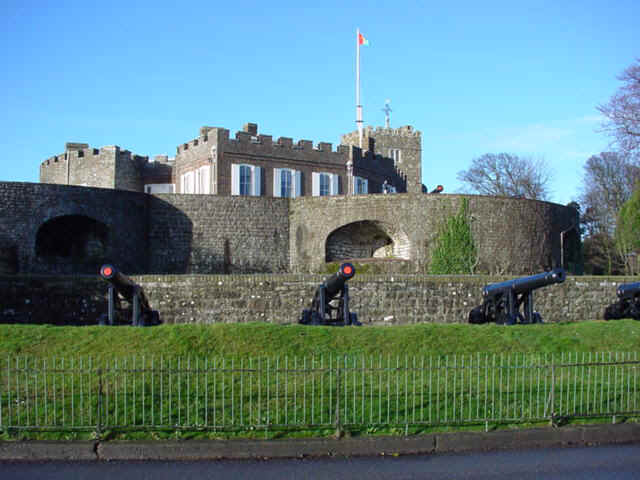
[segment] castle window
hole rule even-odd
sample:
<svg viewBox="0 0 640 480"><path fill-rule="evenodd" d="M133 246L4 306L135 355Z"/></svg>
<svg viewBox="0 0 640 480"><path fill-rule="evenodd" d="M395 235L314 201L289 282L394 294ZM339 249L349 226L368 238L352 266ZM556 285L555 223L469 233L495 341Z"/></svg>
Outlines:
<svg viewBox="0 0 640 480"><path fill-rule="evenodd" d="M175 192L174 188L174 184L145 184L144 189L145 193L152 194L173 193Z"/></svg>
<svg viewBox="0 0 640 480"><path fill-rule="evenodd" d="M368 180L364 178L356 176L354 178L354 193L357 194L367 194L368 192Z"/></svg>
<svg viewBox="0 0 640 480"><path fill-rule="evenodd" d="M182 175L181 176L181 193L186 194L190 194L195 193L195 176L193 170Z"/></svg>
<svg viewBox="0 0 640 480"><path fill-rule="evenodd" d="M285 198L291 197L292 193L292 185L291 171L284 169L280 172L281 192L281 197L287 197Z"/></svg>
<svg viewBox="0 0 640 480"><path fill-rule="evenodd" d="M273 186L274 197L293 198L301 196L301 172L293 169L281 169L275 168L274 171L274 188Z"/></svg>
<svg viewBox="0 0 640 480"><path fill-rule="evenodd" d="M399 149L389 149L388 156L394 160L394 165L397 165L401 160L401 150Z"/></svg>
<svg viewBox="0 0 640 480"><path fill-rule="evenodd" d="M330 184L329 175L325 174L321 174L319 180L319 195L322 196L326 196L330 195Z"/></svg>
<svg viewBox="0 0 640 480"><path fill-rule="evenodd" d="M312 196L320 196L339 195L339 176L336 174L312 172Z"/></svg>
<svg viewBox="0 0 640 480"><path fill-rule="evenodd" d="M204 166L195 171L196 176L196 180L195 185L196 189L195 193L202 194L210 194L210 166Z"/></svg>
<svg viewBox="0 0 640 480"><path fill-rule="evenodd" d="M232 195L251 196L261 196L262 168L257 166L241 164L232 164L232 186L231 184Z"/></svg>
<svg viewBox="0 0 640 480"><path fill-rule="evenodd" d="M251 187L251 167L245 165L241 165L239 170L240 174L240 178L239 191L240 195L250 195Z"/></svg>

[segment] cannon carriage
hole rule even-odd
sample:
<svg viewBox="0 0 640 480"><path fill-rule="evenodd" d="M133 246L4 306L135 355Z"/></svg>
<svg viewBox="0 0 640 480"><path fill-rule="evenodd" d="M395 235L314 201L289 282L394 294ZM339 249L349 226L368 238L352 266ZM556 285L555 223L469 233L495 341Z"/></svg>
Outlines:
<svg viewBox="0 0 640 480"><path fill-rule="evenodd" d="M605 320L628 318L632 318L636 320L640 320L640 282L634 282L636 283L620 284L616 290L618 300L605 308L604 315Z"/></svg>
<svg viewBox="0 0 640 480"><path fill-rule="evenodd" d="M120 298L124 299L130 304L131 312L131 326L151 326L160 324L159 312L152 309L144 292L141 286L137 284L130 278L121 272L114 265L106 264L100 268L100 276L109 283L108 294L108 312L100 317L99 321L100 325L111 325L127 323L126 314L128 310L122 307Z"/></svg>
<svg viewBox="0 0 640 480"><path fill-rule="evenodd" d="M316 290L311 304L311 308L303 310L299 323L306 325L326 325L333 326L362 325L357 319L357 314L350 311L349 304L350 300L347 281L355 275L355 267L350 263L345 263L340 266L338 271L323 282Z"/></svg>

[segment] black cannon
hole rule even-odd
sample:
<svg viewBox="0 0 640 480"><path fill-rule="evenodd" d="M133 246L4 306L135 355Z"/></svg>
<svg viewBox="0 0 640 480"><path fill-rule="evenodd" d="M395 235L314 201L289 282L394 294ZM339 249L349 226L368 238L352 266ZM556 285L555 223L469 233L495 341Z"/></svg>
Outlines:
<svg viewBox="0 0 640 480"><path fill-rule="evenodd" d="M362 325L357 320L357 314L349 311L349 298L347 281L355 275L355 269L353 265L349 263L342 264L337 272L327 279L316 289L310 309L304 309L299 323L307 325L330 325L334 326L357 325ZM333 300L337 301L337 305L332 304Z"/></svg>
<svg viewBox="0 0 640 480"><path fill-rule="evenodd" d="M131 306L131 325L136 326L151 326L160 324L159 312L151 308L142 288L128 277L111 265L106 264L101 267L100 272L101 277L109 283L108 296L108 313L100 318L100 325L114 325L116 318L116 307L121 311L120 301L120 297L126 300Z"/></svg>
<svg viewBox="0 0 640 480"><path fill-rule="evenodd" d="M605 308L604 315L604 320L627 318L632 318L636 320L640 320L640 282L634 282L636 283L623 284L619 285L616 291L618 301Z"/></svg>
<svg viewBox="0 0 640 480"><path fill-rule="evenodd" d="M533 309L533 290L552 284L565 282L566 274L562 268L558 268L551 271L527 277L515 279L499 283L486 285L483 289L483 304L473 309L469 315L469 323L479 324L492 322L510 325L518 323L528 324L533 323L543 323L540 314ZM519 312L522 305L523 313Z"/></svg>

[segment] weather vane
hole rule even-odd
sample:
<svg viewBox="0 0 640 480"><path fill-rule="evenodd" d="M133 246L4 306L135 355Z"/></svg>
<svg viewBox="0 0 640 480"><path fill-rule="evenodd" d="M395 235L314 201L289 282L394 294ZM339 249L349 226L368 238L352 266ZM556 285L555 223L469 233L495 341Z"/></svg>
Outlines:
<svg viewBox="0 0 640 480"><path fill-rule="evenodd" d="M385 114L385 126L386 128L390 128L390 114L392 110L390 106L391 100L386 98L385 102L385 106L382 110Z"/></svg>

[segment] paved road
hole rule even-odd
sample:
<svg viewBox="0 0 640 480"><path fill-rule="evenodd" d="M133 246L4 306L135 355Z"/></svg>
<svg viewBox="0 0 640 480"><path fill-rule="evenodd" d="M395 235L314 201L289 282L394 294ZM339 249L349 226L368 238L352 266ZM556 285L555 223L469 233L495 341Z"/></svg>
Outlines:
<svg viewBox="0 0 640 480"><path fill-rule="evenodd" d="M564 479L638 479L640 475L640 445L626 445L583 448L549 449L466 454L462 455L433 455L386 457L335 458L291 460L243 461L171 462L99 462L77 463L67 462L23 463L0 463L0 479L54 479L64 480L75 479L108 480L145 479L217 479L222 478L247 479L251 478L268 479L302 478L315 479L363 478L368 480L391 479L395 480L424 478L435 479Z"/></svg>

